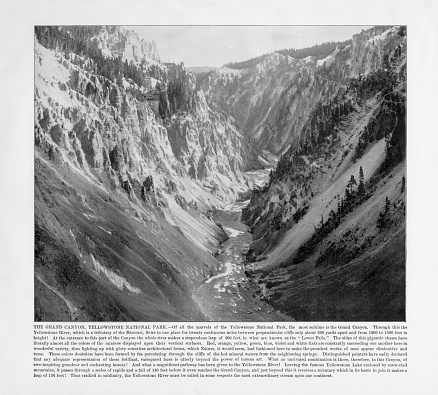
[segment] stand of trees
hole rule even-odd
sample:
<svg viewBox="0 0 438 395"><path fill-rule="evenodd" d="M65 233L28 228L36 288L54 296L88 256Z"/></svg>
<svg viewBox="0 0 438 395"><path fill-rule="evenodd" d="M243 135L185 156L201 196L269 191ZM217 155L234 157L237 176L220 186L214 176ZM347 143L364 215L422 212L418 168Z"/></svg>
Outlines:
<svg viewBox="0 0 438 395"><path fill-rule="evenodd" d="M343 49L353 41L349 39L341 42L326 42L310 47L299 49L289 48L291 49L283 49L275 52L281 53L279 54L290 56L297 59L303 59L309 56L314 56L317 60L323 59L330 55L336 48Z"/></svg>
<svg viewBox="0 0 438 395"><path fill-rule="evenodd" d="M386 195L384 211L379 213L379 216L377 222L377 227L380 233L384 228L385 228L389 226L391 221L390 215L391 207L391 203L388 197Z"/></svg>
<svg viewBox="0 0 438 395"><path fill-rule="evenodd" d="M35 32L36 38L40 44L49 49L62 51L68 59L71 53L91 59L89 67L93 73L101 75L122 86L123 77L130 79L139 86L143 86L145 75L141 67L137 67L132 61L129 64L126 59L124 63L121 58L116 58L104 57L101 50L90 39L101 31L101 26L35 26ZM154 68L152 72L154 79L158 73Z"/></svg>
<svg viewBox="0 0 438 395"><path fill-rule="evenodd" d="M360 102L368 99L380 91L384 95L385 95L393 91L397 81L396 75L390 70L386 69L379 69L370 73L365 77L361 75L357 78L352 78L348 87L348 91L354 91L356 99L360 104Z"/></svg>
<svg viewBox="0 0 438 395"><path fill-rule="evenodd" d="M225 67L238 70L252 67L262 62L269 54L270 53L265 53L265 54L255 57L245 61L237 62L230 62L223 65L223 67Z"/></svg>
<svg viewBox="0 0 438 395"><path fill-rule="evenodd" d="M309 56L314 56L318 60L323 59L329 55L338 47L342 49L351 43L353 41L351 39L340 42L327 42L309 47L300 49L296 49L292 48L279 50L274 52L284 55L292 57L298 59L303 59ZM238 62L231 62L224 64L224 67L235 69L240 69L249 68L254 66L262 62L270 53L266 53L264 54L244 61Z"/></svg>
<svg viewBox="0 0 438 395"><path fill-rule="evenodd" d="M315 228L315 232L310 239L299 248L297 254L293 260L293 264L297 264L300 263L310 256L318 244L331 232L338 227L348 214L354 210L354 208L366 201L371 195L367 190L364 180L363 168L360 166L359 173L359 182L358 184L353 174L346 186L344 197L338 196L337 211L331 210L326 221L325 222L323 216L321 216L321 220Z"/></svg>
<svg viewBox="0 0 438 395"><path fill-rule="evenodd" d="M398 102L396 108L396 124L393 130L391 135L387 137L386 144L386 155L385 160L382 165L381 171L387 171L395 167L399 163L403 161L406 155L406 108L404 102Z"/></svg>

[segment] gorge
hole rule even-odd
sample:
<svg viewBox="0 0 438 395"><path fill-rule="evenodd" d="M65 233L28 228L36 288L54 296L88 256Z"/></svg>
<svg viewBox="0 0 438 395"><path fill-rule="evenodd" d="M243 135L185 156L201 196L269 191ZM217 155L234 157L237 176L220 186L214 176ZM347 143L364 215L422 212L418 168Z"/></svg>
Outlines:
<svg viewBox="0 0 438 395"><path fill-rule="evenodd" d="M217 69L190 71L183 65L161 61L158 41L146 41L127 28L107 26L39 26L35 28L35 264L35 321L400 321L405 319L406 143L406 61L407 35L405 26L379 26L365 30L345 42L301 51L279 51Z"/></svg>

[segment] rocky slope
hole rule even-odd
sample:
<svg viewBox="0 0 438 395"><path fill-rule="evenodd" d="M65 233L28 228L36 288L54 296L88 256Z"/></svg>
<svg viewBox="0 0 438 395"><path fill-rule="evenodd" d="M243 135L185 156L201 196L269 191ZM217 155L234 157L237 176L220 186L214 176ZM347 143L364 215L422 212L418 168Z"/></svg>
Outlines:
<svg viewBox="0 0 438 395"><path fill-rule="evenodd" d="M203 89L207 99L217 105L235 118L241 128L258 142L259 146L274 153L282 153L291 145L298 145L301 131L310 114L321 100L329 101L345 91L351 79L383 67L387 54L392 53L399 44L399 40L394 35L395 30L388 36L387 27L377 27L353 36L352 43L341 50L337 49L330 55L323 59L317 60L313 55L303 59L296 59L276 53L269 54L257 65L246 69L236 70L224 68L213 74L203 82Z"/></svg>
<svg viewBox="0 0 438 395"><path fill-rule="evenodd" d="M257 261L248 272L260 285L260 296L298 320L404 320L405 226L406 77L406 39L403 28L393 27L374 37L372 30L354 37L352 47L344 49L350 54L335 51L324 71L315 70L312 84L295 83L294 90L317 91L311 111L298 129L294 129L291 145L281 158L266 187L253 193L250 204L244 212L244 219L251 226L255 240L248 255L249 259ZM296 117L293 98L290 119L300 118L301 106ZM347 64L343 70L338 62Z"/></svg>
<svg viewBox="0 0 438 395"><path fill-rule="evenodd" d="M250 184L241 172L258 158L247 150L241 133L228 115L209 109L202 93L196 87L194 77L181 66L157 64L154 76L162 77L159 112L144 96L145 90L131 79L117 77L111 79L97 73L99 59L56 47L57 31L47 38L50 49L35 41L35 211L36 241L35 264L35 315L38 320L76 319L83 320L170 320L205 319L190 295L195 283L204 280L217 265L211 254L227 234L211 220L211 211L235 199L239 194L248 190ZM98 35L81 37L82 43L88 40L91 49L97 43L103 56L117 60L120 56L140 62L147 58L156 63L159 59L155 46L138 40L137 36L126 31L102 28ZM172 86L184 94L172 109L168 97Z"/></svg>
<svg viewBox="0 0 438 395"><path fill-rule="evenodd" d="M379 27L354 36L350 45L324 58L295 59L275 53L265 57L259 64L244 70L222 69L211 74L201 85L183 64L161 64L155 43L140 40L136 34L120 28L96 27L37 28L35 47L35 320L209 320L207 305L216 300L198 301L196 292L216 270L219 262L213 257L227 233L212 218L212 211L252 192L250 204L242 213L254 239L246 257L251 261L245 274L254 282L248 289L257 289L251 304L263 298L279 313L300 320L404 320L405 271L406 31L403 27ZM258 186L242 172L273 161L277 154L282 154L266 186Z"/></svg>
<svg viewBox="0 0 438 395"><path fill-rule="evenodd" d="M132 61L137 64L141 63L143 60L147 63L159 65L160 59L157 45L154 40L148 42L138 37L137 33L118 26L108 26L101 29L97 35L92 38L92 41L96 43L98 47L102 52L104 56L113 57L120 57L124 60Z"/></svg>

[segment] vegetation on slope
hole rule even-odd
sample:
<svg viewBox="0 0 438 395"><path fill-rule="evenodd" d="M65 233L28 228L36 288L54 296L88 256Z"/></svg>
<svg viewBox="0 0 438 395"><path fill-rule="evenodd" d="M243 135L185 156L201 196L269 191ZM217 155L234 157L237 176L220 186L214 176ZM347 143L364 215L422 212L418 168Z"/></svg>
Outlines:
<svg viewBox="0 0 438 395"><path fill-rule="evenodd" d="M89 40L101 31L102 26L35 26L35 34L38 42L46 48L63 52L67 58L76 63L83 68L93 72L94 74L101 75L116 83L120 86L123 86L123 78L130 79L139 86L143 86L145 77L149 76L158 80L162 79L164 75L158 66L154 65L146 66L144 63L137 67L133 62L123 61L121 57L115 58L105 57L94 41ZM90 60L87 65L85 58ZM72 57L71 54L78 55Z"/></svg>
<svg viewBox="0 0 438 395"><path fill-rule="evenodd" d="M351 39L340 42L327 42L309 47L298 49L291 48L287 49L277 50L275 52L285 56L289 56L298 59L303 59L307 57L312 56L318 60L323 59L329 55L337 48L342 49L351 43ZM267 53L244 61L238 62L231 62L224 64L224 67L235 69L243 69L253 67L258 64L262 62L271 53Z"/></svg>
<svg viewBox="0 0 438 395"><path fill-rule="evenodd" d="M255 239L247 255L252 262L248 274L260 287L258 297L268 300L274 307L300 320L403 320L405 316L405 203L406 113L406 74L404 29L392 30L390 39L380 44L384 55L375 70L364 68L365 74L352 79L329 100L323 98L314 108L299 133L298 144L292 145L281 157L275 170L271 172L269 184L252 194L250 205L244 210L243 217L250 226ZM374 48L374 37L368 34L357 41Z"/></svg>

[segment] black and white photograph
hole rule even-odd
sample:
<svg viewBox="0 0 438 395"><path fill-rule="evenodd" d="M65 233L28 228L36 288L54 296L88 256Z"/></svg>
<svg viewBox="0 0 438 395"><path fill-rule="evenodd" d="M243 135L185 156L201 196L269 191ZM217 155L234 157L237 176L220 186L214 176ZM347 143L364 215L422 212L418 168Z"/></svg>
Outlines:
<svg viewBox="0 0 438 395"><path fill-rule="evenodd" d="M436 278L437 168L436 65L438 61L436 10L433 0L348 2L263 0L165 0L23 1L5 3L0 14L1 79L0 132L1 207L0 276L1 317L0 334L0 394L120 394L139 393L171 395L316 394L433 394L437 392Z"/></svg>
<svg viewBox="0 0 438 395"><path fill-rule="evenodd" d="M280 321L405 322L406 304L407 128L407 41L410 32L406 25L61 25L35 25L34 36L34 321L155 321L275 322Z"/></svg>

